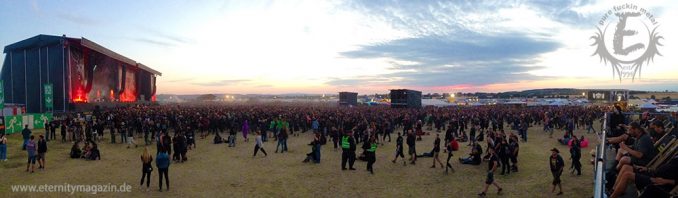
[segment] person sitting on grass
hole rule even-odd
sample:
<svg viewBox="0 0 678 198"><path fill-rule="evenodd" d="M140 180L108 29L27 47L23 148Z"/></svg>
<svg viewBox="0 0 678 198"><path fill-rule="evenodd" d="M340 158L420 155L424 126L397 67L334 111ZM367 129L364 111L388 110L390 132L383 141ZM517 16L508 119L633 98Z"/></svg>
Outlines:
<svg viewBox="0 0 678 198"><path fill-rule="evenodd" d="M312 160L315 163L320 163L320 133L316 132L314 136L314 139L309 145L313 146L311 152L306 154L306 155L307 156L303 162L306 163Z"/></svg>
<svg viewBox="0 0 678 198"><path fill-rule="evenodd" d="M70 157L73 158L80 158L82 154L82 150L81 150L79 145L79 141L76 141L73 145L70 152Z"/></svg>
<svg viewBox="0 0 678 198"><path fill-rule="evenodd" d="M224 139L221 137L219 133L216 133L214 138L213 141L214 144L220 144L224 143Z"/></svg>
<svg viewBox="0 0 678 198"><path fill-rule="evenodd" d="M558 142L563 145L568 145L570 140L571 140L573 136L571 132L570 131L566 131L563 137L564 138L558 138Z"/></svg>
<svg viewBox="0 0 678 198"><path fill-rule="evenodd" d="M88 152L86 153L85 158L87 160L100 160L100 152L98 148L98 146L94 141L90 141L88 145Z"/></svg>
<svg viewBox="0 0 678 198"><path fill-rule="evenodd" d="M478 165L481 163L482 159L481 160L482 148L478 142L473 142L473 145L472 150L469 157L465 158L461 158L459 159L460 163L465 164Z"/></svg>

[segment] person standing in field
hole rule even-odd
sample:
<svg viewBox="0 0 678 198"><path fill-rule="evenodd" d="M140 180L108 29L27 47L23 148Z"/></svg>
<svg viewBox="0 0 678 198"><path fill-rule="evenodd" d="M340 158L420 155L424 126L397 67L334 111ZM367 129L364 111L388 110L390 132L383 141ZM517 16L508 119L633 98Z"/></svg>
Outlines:
<svg viewBox="0 0 678 198"><path fill-rule="evenodd" d="M409 158L410 164L414 165L416 162L416 141L416 137L413 131L410 129L408 132L406 142L408 146L408 153L410 156L410 160Z"/></svg>
<svg viewBox="0 0 678 198"><path fill-rule="evenodd" d="M406 166L406 161L404 156L403 138L399 132L396 141L396 147L395 158L391 161L396 164L396 160L398 159L399 156L403 161L403 165Z"/></svg>
<svg viewBox="0 0 678 198"><path fill-rule="evenodd" d="M27 144L32 133L30 129L28 129L28 125L25 125L24 130L23 128L22 133L23 141L22 150L26 150L26 144Z"/></svg>
<svg viewBox="0 0 678 198"><path fill-rule="evenodd" d="M448 156L446 162L446 168L445 173L447 174L448 173L448 169L451 169L454 174L455 171L450 162L450 158L451 159L453 155L453 151L458 150L459 146L459 145L455 138L454 137L450 137L450 141L447 145L447 152Z"/></svg>
<svg viewBox="0 0 678 198"><path fill-rule="evenodd" d="M248 140L248 134L250 129L249 125L248 120L244 120L244 122L242 126L242 134L245 142L248 142L249 138Z"/></svg>
<svg viewBox="0 0 678 198"><path fill-rule="evenodd" d="M170 162L169 155L165 149L163 149L157 156L156 163L157 169L158 167L159 177L159 191L162 192L163 176L164 176L166 183L167 191L169 191L169 184L168 171L170 164Z"/></svg>
<svg viewBox="0 0 678 198"><path fill-rule="evenodd" d="M581 157L581 153L580 142L576 136L573 136L570 151L572 162L572 168L573 168L572 172L573 174L575 170L576 171L578 176L582 175L581 174L581 166L582 166L580 161Z"/></svg>
<svg viewBox="0 0 678 198"><path fill-rule="evenodd" d="M62 139L62 143L67 141L66 136L67 138L67 127L65 121L61 121L60 124L60 132ZM111 143L115 143L114 140L113 136L112 138L113 142ZM112 131L111 133L113 133Z"/></svg>
<svg viewBox="0 0 678 198"><path fill-rule="evenodd" d="M7 161L7 139L4 132L0 132L0 161Z"/></svg>
<svg viewBox="0 0 678 198"><path fill-rule="evenodd" d="M368 171L372 174L374 174L373 167L373 165L376 161L376 151L378 144L375 136L371 136L371 137L369 140L370 144L370 148L366 150L368 151L366 153L367 161L367 171Z"/></svg>
<svg viewBox="0 0 678 198"><path fill-rule="evenodd" d="M255 145L253 157L255 157L258 151L261 150L264 155L267 156L267 154L263 147L263 142L261 133L258 131L256 132L255 141Z"/></svg>
<svg viewBox="0 0 678 198"><path fill-rule="evenodd" d="M137 147L138 146L134 140L134 131L130 130L131 131L127 131L127 139L126 139L128 146L127 144L127 148L131 148L129 147L133 144L136 149Z"/></svg>
<svg viewBox="0 0 678 198"><path fill-rule="evenodd" d="M39 164L39 169L43 169L44 171L45 165L45 155L47 151L47 143L43 135L40 135L39 138L37 145L37 151L38 153L37 158L38 158L37 160Z"/></svg>
<svg viewBox="0 0 678 198"><path fill-rule="evenodd" d="M500 175L509 174L510 174L511 170L509 162L511 153L509 147L508 143L504 137L499 137L500 141L499 145L498 146L498 155L501 161L502 170L500 174Z"/></svg>
<svg viewBox="0 0 678 198"><path fill-rule="evenodd" d="M434 141L434 147L432 153L433 151L433 165L429 168L436 168L436 162L438 162L439 163L441 168L443 168L443 165L439 158L440 148L440 143L441 141L439 137L439 134L436 134L436 138Z"/></svg>
<svg viewBox="0 0 678 198"><path fill-rule="evenodd" d="M356 170L353 166L355 161L355 156L356 144L355 140L352 136L352 131L348 131L343 134L341 141L342 153L342 162L341 164L342 170L346 170L346 163L348 162L350 171L351 170Z"/></svg>
<svg viewBox="0 0 678 198"><path fill-rule="evenodd" d="M125 124L125 122L121 122L119 126L118 130L121 136L121 143L125 144L126 143L130 143L127 140L127 128ZM126 147L129 148L129 147L130 146Z"/></svg>
<svg viewBox="0 0 678 198"><path fill-rule="evenodd" d="M31 135L25 146L27 151L28 157L28 159L26 171L27 173L30 169L31 174L32 173L34 172L36 160L36 152L37 146L34 140L34 136Z"/></svg>
<svg viewBox="0 0 678 198"><path fill-rule="evenodd" d="M552 194L555 190L556 186L558 186L560 191L556 194L558 195L562 195L563 194L562 189L560 176L562 175L564 164L564 162L562 158L559 154L559 150L557 148L553 148L552 150L551 148L552 154L549 159L550 164L549 162L551 172L554 178L552 184L553 185L552 190Z"/></svg>
<svg viewBox="0 0 678 198"><path fill-rule="evenodd" d="M146 178L146 191L148 191L150 186L151 174L153 169L151 165L153 159L152 155L148 152L148 147L145 147L143 152L141 156L142 166L142 176L140 184L140 188L144 187L143 186L144 181Z"/></svg>
<svg viewBox="0 0 678 198"><path fill-rule="evenodd" d="M288 137L287 128L282 128L278 134L277 140L278 138L278 143L276 147L276 153L278 152L278 148L280 148L280 153L287 151L287 144L286 142Z"/></svg>
<svg viewBox="0 0 678 198"><path fill-rule="evenodd" d="M494 149L490 148L488 148L489 154L490 154L488 162L488 170L484 189L481 193L477 194L482 197L486 196L486 193L490 185L494 185L498 189L497 194L501 194L502 190L503 190L494 179L494 173L499 165L499 160L495 153Z"/></svg>

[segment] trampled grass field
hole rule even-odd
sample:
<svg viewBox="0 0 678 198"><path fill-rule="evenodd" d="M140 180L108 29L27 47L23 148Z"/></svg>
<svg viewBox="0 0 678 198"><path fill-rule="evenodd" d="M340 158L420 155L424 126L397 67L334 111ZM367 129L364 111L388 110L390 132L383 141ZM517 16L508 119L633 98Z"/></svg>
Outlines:
<svg viewBox="0 0 678 198"><path fill-rule="evenodd" d="M322 149L322 160L320 164L301 163L311 148L307 144L313 139L310 132L288 139L289 153L275 153L275 142L268 141L263 145L269 155L252 158L254 143L253 135L247 143L239 135L236 148L230 148L225 144L211 144L212 137L197 140L197 149L189 151L187 163L172 163L169 169L171 187L169 191L158 192L158 172L154 165L150 191L140 188L141 168L140 156L144 146L128 149L122 144L109 144L108 132L103 142L99 144L103 159L96 161L89 161L69 158L68 153L72 143L63 143L52 141L48 143L47 168L31 174L25 172L26 152L21 150L21 137L18 133L9 137L8 162L0 162L0 197L62 197L66 196L87 197L96 196L169 197L475 197L483 188L487 163L476 166L459 164L457 158L467 155L470 149L465 142L454 155L453 165L457 171L446 176L441 168L431 169L432 158L420 158L415 166L392 162L395 145L395 133L392 142L378 148L374 176L365 171L366 162L356 161L356 171L340 171L341 150L333 150L330 140ZM567 147L556 142L556 137L562 136L562 131L556 131L553 138L542 132L540 125L529 128L528 143L522 142L519 157L520 172L506 176L496 173L495 178L505 191L499 196L493 186L488 192L488 197L556 197L555 193L551 193L551 175L549 171L548 158L551 148L556 147L560 150L568 169L571 164ZM119 185L125 183L132 185L132 193L99 193L95 195L84 193L30 193L12 192L11 185L65 184L77 185L108 184ZM582 176L573 176L566 170L562 177L564 194L559 197L591 197L593 176L588 153L596 143L595 135L586 133L580 129L574 132L578 136L584 135L591 140L591 146L582 150ZM416 144L419 153L428 152L432 147L436 132L432 133ZM155 155L155 144L148 147ZM34 134L43 134L44 130L36 130ZM447 155L441 152L443 163ZM134 138L139 143L142 139Z"/></svg>

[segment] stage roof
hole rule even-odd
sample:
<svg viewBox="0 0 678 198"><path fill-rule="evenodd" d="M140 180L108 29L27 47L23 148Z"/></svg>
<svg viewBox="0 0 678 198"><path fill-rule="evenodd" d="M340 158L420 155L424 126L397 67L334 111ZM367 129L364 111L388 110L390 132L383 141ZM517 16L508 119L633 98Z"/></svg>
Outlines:
<svg viewBox="0 0 678 198"><path fill-rule="evenodd" d="M117 60L127 64L135 66L153 74L161 76L162 73L149 67L117 53L102 46L92 41L85 38L73 38L62 36L45 35L41 34L9 45L4 48L4 53L9 53L7 52L41 47L54 45L61 44L65 41L70 42L76 42L82 46L90 49Z"/></svg>

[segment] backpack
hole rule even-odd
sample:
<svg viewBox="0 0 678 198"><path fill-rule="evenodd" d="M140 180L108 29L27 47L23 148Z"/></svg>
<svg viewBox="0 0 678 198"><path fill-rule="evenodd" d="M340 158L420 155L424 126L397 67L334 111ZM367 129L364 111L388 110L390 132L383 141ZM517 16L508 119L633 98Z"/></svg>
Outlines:
<svg viewBox="0 0 678 198"><path fill-rule="evenodd" d="M459 145L457 141L453 139L454 140L450 141L450 145L452 149L452 151L458 151L459 147Z"/></svg>

